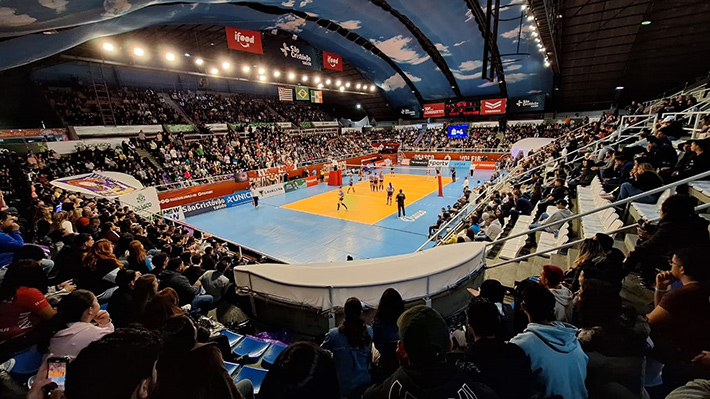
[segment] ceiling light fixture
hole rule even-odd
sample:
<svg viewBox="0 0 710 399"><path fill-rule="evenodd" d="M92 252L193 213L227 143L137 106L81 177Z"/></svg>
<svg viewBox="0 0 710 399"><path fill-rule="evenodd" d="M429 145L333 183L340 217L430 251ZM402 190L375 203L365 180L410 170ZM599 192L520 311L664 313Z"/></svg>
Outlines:
<svg viewBox="0 0 710 399"><path fill-rule="evenodd" d="M104 44L103 42L102 48L106 51L107 51L111 52L115 50L115 46L112 43L106 42Z"/></svg>
<svg viewBox="0 0 710 399"><path fill-rule="evenodd" d="M260 75L264 75L265 73L265 69L263 68L259 68L258 70L258 74Z"/></svg>
<svg viewBox="0 0 710 399"><path fill-rule="evenodd" d="M340 86L339 91L343 92L345 88L342 86Z"/></svg>
<svg viewBox="0 0 710 399"><path fill-rule="evenodd" d="M362 85L359 83L355 85L356 89L361 89Z"/></svg>
<svg viewBox="0 0 710 399"><path fill-rule="evenodd" d="M295 79L295 73L291 72L288 76L289 80L291 80Z"/></svg>
<svg viewBox="0 0 710 399"><path fill-rule="evenodd" d="M219 71L216 67L212 67L214 68L211 68L210 72L211 74L215 74L215 75L219 73Z"/></svg>
<svg viewBox="0 0 710 399"><path fill-rule="evenodd" d="M324 82L328 85L332 84L331 83L331 81L332 80L328 79Z"/></svg>
<svg viewBox="0 0 710 399"><path fill-rule="evenodd" d="M145 53L145 52L141 47L135 47L133 50L133 54L140 57L141 55L142 57Z"/></svg>
<svg viewBox="0 0 710 399"><path fill-rule="evenodd" d="M264 75L260 75L259 78L260 81L264 81L266 80L266 76Z"/></svg>
<svg viewBox="0 0 710 399"><path fill-rule="evenodd" d="M375 85L371 85L370 87L370 91L375 91L376 87Z"/></svg>
<svg viewBox="0 0 710 399"><path fill-rule="evenodd" d="M641 22L641 25L646 26L651 24L651 21L649 20L645 20Z"/></svg>
<svg viewBox="0 0 710 399"><path fill-rule="evenodd" d="M244 71L245 73L250 71L250 67L248 65L244 65L242 69L243 73Z"/></svg>
<svg viewBox="0 0 710 399"><path fill-rule="evenodd" d="M315 83L319 83L321 80L321 78L319 77L315 77L314 80Z"/></svg>
<svg viewBox="0 0 710 399"><path fill-rule="evenodd" d="M191 55L188 53L184 53L185 58L186 57L190 57Z"/></svg>
<svg viewBox="0 0 710 399"><path fill-rule="evenodd" d="M335 82L335 85L339 87L340 85L341 87L341 82L342 81L338 80Z"/></svg>
<svg viewBox="0 0 710 399"><path fill-rule="evenodd" d="M308 81L308 77L307 75L303 75L301 80L305 82Z"/></svg>
<svg viewBox="0 0 710 399"><path fill-rule="evenodd" d="M534 20L534 16L532 15L528 15L526 19L528 20L526 21L530 21Z"/></svg>
<svg viewBox="0 0 710 399"><path fill-rule="evenodd" d="M204 64L204 60L200 58L198 58L195 60L195 64L198 65L202 65Z"/></svg>
<svg viewBox="0 0 710 399"><path fill-rule="evenodd" d="M274 77L280 77L280 71L276 70L278 71L274 71L273 74Z"/></svg>
<svg viewBox="0 0 710 399"><path fill-rule="evenodd" d="M165 59L169 61L174 61L176 57L175 58L175 54L171 52L167 52L165 55Z"/></svg>
<svg viewBox="0 0 710 399"><path fill-rule="evenodd" d="M225 61L225 62L222 63L222 68L226 70L230 69L231 67L230 63Z"/></svg>
<svg viewBox="0 0 710 399"><path fill-rule="evenodd" d="M367 90L368 86L367 85L363 85L362 89L365 90Z"/></svg>

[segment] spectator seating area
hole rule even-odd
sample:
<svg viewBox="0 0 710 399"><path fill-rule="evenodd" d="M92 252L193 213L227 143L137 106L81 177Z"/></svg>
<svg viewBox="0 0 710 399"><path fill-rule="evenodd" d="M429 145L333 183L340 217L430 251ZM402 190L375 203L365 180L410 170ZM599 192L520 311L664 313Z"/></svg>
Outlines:
<svg viewBox="0 0 710 399"><path fill-rule="evenodd" d="M170 91L170 97L194 122L199 124L222 123L242 123L273 122L275 117L268 109L262 99L243 94L231 94L227 95L204 93L195 93L180 91Z"/></svg>

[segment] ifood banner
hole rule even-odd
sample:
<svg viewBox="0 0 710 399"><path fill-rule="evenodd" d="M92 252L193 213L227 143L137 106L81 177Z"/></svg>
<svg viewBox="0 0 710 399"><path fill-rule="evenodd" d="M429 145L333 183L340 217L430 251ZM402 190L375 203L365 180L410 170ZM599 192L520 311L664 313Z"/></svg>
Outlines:
<svg viewBox="0 0 710 399"><path fill-rule="evenodd" d="M225 196L223 197L225 201L227 207L232 207L243 204L252 202L252 196L250 190L244 191Z"/></svg>
<svg viewBox="0 0 710 399"><path fill-rule="evenodd" d="M229 27L225 27L226 31L228 47L235 50L261 54L263 54L262 41L260 32Z"/></svg>
<svg viewBox="0 0 710 399"><path fill-rule="evenodd" d="M342 57L337 54L325 51L322 52L323 58L323 68L332 70L341 71L343 70L342 61Z"/></svg>
<svg viewBox="0 0 710 399"><path fill-rule="evenodd" d="M273 185L257 188L256 191L261 199L266 198L285 193L285 189L283 183L279 183Z"/></svg>
<svg viewBox="0 0 710 399"><path fill-rule="evenodd" d="M425 117L443 117L445 114L445 105L443 102L441 103L425 104L423 108L424 108L423 115Z"/></svg>
<svg viewBox="0 0 710 399"><path fill-rule="evenodd" d="M269 55L282 63L296 67L320 70L321 68L318 58L318 53L316 49L304 43L298 42L283 38L270 37L268 34L265 38L264 44Z"/></svg>
<svg viewBox="0 0 710 399"><path fill-rule="evenodd" d="M148 217L160 213L160 206L157 191L154 187L148 187L119 197L119 200L123 206L127 206L137 214L143 217Z"/></svg>

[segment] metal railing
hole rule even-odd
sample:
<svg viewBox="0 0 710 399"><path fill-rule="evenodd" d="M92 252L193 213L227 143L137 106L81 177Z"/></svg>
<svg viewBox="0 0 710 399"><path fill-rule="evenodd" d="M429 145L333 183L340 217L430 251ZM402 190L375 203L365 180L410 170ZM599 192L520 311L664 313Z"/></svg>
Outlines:
<svg viewBox="0 0 710 399"><path fill-rule="evenodd" d="M583 242L585 238L578 239L580 240L573 241L551 248L518 257L494 264L490 266L486 266L486 269L490 269L502 266L508 264L523 261L530 258L544 254L572 247ZM639 226L636 224L629 224L631 225L626 225L611 231L605 232L605 234L611 235ZM710 203L707 203L694 207L696 213L710 208ZM654 222L660 220L660 217L659 217L648 220L650 222Z"/></svg>
<svg viewBox="0 0 710 399"><path fill-rule="evenodd" d="M496 148L458 148L435 147L433 148L429 147L407 146L401 146L400 151L419 152L451 153L496 153L494 154L510 152L510 148L504 148L500 147Z"/></svg>

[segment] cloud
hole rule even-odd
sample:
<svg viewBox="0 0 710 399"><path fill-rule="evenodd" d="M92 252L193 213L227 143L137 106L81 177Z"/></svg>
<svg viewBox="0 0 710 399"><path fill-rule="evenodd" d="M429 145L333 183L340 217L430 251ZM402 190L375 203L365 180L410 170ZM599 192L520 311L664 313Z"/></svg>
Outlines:
<svg viewBox="0 0 710 399"><path fill-rule="evenodd" d="M471 10L468 10L465 15L466 17L465 23L470 21L474 18Z"/></svg>
<svg viewBox="0 0 710 399"><path fill-rule="evenodd" d="M410 80L410 81L414 82L418 82L422 80L422 79L418 77L407 72L405 72L405 74Z"/></svg>
<svg viewBox="0 0 710 399"><path fill-rule="evenodd" d="M38 0L39 4L44 7L56 10L58 14L59 13L64 12L68 3L68 0Z"/></svg>
<svg viewBox="0 0 710 399"><path fill-rule="evenodd" d="M537 75L534 73L529 74L525 73L514 73L512 74L507 74L505 75L505 79L506 83L514 83L522 80L529 77Z"/></svg>
<svg viewBox="0 0 710 399"><path fill-rule="evenodd" d="M500 36L507 39L512 39L517 40L520 30L519 26L511 30L503 33ZM521 39L526 39L531 37L532 29L532 25L524 25L522 31L520 35Z"/></svg>
<svg viewBox="0 0 710 399"><path fill-rule="evenodd" d="M281 5L285 7L294 7L295 3L295 0L288 0L281 3Z"/></svg>
<svg viewBox="0 0 710 399"><path fill-rule="evenodd" d="M462 62L456 70L461 72L472 71L481 67L482 65L482 61L476 60L470 60L468 61Z"/></svg>
<svg viewBox="0 0 710 399"><path fill-rule="evenodd" d="M356 30L360 28L361 26L361 21L355 20L347 20L349 21L340 22L339 25L345 29L352 30Z"/></svg>
<svg viewBox="0 0 710 399"><path fill-rule="evenodd" d="M310 12L306 12L307 15L311 17L317 17L320 15L315 13Z"/></svg>
<svg viewBox="0 0 710 399"><path fill-rule="evenodd" d="M435 45L436 49L440 52L442 56L450 56L449 47L444 45L441 43L436 43Z"/></svg>
<svg viewBox="0 0 710 399"><path fill-rule="evenodd" d="M17 9L5 7L0 7L0 25L8 27L16 27L23 26L31 24L36 21L36 19L26 14L21 14L19 15L15 14L16 10Z"/></svg>
<svg viewBox="0 0 710 399"><path fill-rule="evenodd" d="M301 2L300 0L299 7L301 7L302 8L309 4L313 2L313 0L302 0Z"/></svg>
<svg viewBox="0 0 710 399"><path fill-rule="evenodd" d="M388 78L383 83L380 87L385 91L393 91L402 88L406 87L406 83L404 80L399 74L395 73L395 74Z"/></svg>
<svg viewBox="0 0 710 399"><path fill-rule="evenodd" d="M130 10L132 6L128 0L104 0L103 5L105 12L103 15L105 17L110 17L122 15Z"/></svg>
<svg viewBox="0 0 710 399"><path fill-rule="evenodd" d="M498 82L496 81L489 82L491 81L487 81L483 83L479 85L478 84L478 88L482 88L494 86L498 85Z"/></svg>
<svg viewBox="0 0 710 399"><path fill-rule="evenodd" d="M396 36L383 41L379 41L375 39L370 39L376 47L377 47L396 62L418 65L430 59L429 55L420 55L417 51L410 48L408 46L412 39L411 37L405 37L401 35Z"/></svg>
<svg viewBox="0 0 710 399"><path fill-rule="evenodd" d="M306 19L298 17L292 14L289 14L279 17L276 22L276 25L270 28L275 28L290 32L301 32L303 27L306 23Z"/></svg>
<svg viewBox="0 0 710 399"><path fill-rule="evenodd" d="M481 73L479 72L474 73L470 74L463 74L459 72L456 72L452 71L452 75L456 78L462 80L482 79L481 78Z"/></svg>
<svg viewBox="0 0 710 399"><path fill-rule="evenodd" d="M526 93L529 94L539 94L544 92L541 90L530 90Z"/></svg>
<svg viewBox="0 0 710 399"><path fill-rule="evenodd" d="M504 67L504 71L507 72L518 70L522 68L522 65L518 64L510 64Z"/></svg>
<svg viewBox="0 0 710 399"><path fill-rule="evenodd" d="M468 40L463 40L463 41L455 43L453 46L456 47L460 46L468 42Z"/></svg>

